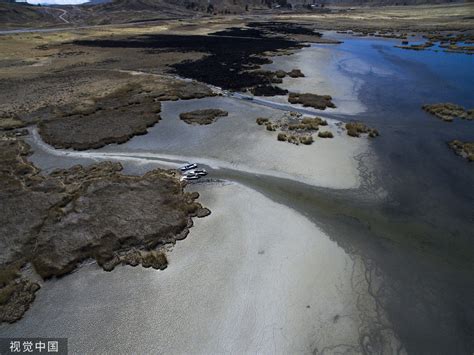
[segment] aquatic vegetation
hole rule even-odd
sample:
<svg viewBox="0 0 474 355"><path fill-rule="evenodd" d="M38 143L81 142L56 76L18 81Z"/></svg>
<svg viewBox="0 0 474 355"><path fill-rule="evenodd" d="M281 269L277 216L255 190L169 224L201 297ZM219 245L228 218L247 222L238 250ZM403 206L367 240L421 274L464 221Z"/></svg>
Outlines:
<svg viewBox="0 0 474 355"><path fill-rule="evenodd" d="M297 145L299 145L300 141L299 136L295 135L289 135L287 139L287 142Z"/></svg>
<svg viewBox="0 0 474 355"><path fill-rule="evenodd" d="M450 148L454 150L457 154L465 158L470 162L474 162L474 142L463 142L458 140L454 140L448 143L448 144Z"/></svg>
<svg viewBox="0 0 474 355"><path fill-rule="evenodd" d="M300 136L299 139L300 143L307 145L309 145L313 143L314 141L313 137L310 135L302 135L304 136Z"/></svg>
<svg viewBox="0 0 474 355"><path fill-rule="evenodd" d="M278 126L271 123L271 122L267 122L265 123L266 129L266 130L271 131L277 131L275 130L279 127Z"/></svg>
<svg viewBox="0 0 474 355"><path fill-rule="evenodd" d="M452 122L455 118L459 118L463 119L472 120L474 119L474 109L466 109L462 106L451 103L439 103L437 104L427 104L422 106L423 110L436 116L444 121L448 122Z"/></svg>
<svg viewBox="0 0 474 355"><path fill-rule="evenodd" d="M395 46L395 47L403 49L416 50L424 50L426 49L434 46L434 43L430 41L428 41L422 44L403 45L399 46Z"/></svg>
<svg viewBox="0 0 474 355"><path fill-rule="evenodd" d="M253 95L258 96L269 96L286 95L289 91L276 86L270 85L258 85L256 86L251 88L250 91Z"/></svg>
<svg viewBox="0 0 474 355"><path fill-rule="evenodd" d="M197 110L189 112L181 113L179 117L185 122L192 125L208 125L212 123L217 121L221 117L228 116L228 112L218 109L200 109L202 110Z"/></svg>
<svg viewBox="0 0 474 355"><path fill-rule="evenodd" d="M251 22L247 24L247 27L253 28L257 28L264 31L278 34L293 35L307 35L317 37L322 37L322 34L317 32L310 28L298 24L285 22L280 22L274 21L276 22Z"/></svg>
<svg viewBox="0 0 474 355"><path fill-rule="evenodd" d="M328 125L327 121L319 117L304 117L302 120L302 124L308 125L314 129L318 127L319 126L326 126Z"/></svg>
<svg viewBox="0 0 474 355"><path fill-rule="evenodd" d="M306 93L290 93L288 99L291 104L301 104L305 107L311 107L322 110L326 109L327 107L334 108L336 107L332 101L332 97L329 95L321 95Z"/></svg>
<svg viewBox="0 0 474 355"><path fill-rule="evenodd" d="M298 123L288 123L288 121L286 120L293 121L297 118L301 117L301 114L291 112L285 120L279 120L275 122L270 121L268 118L257 118L256 121L258 125L265 125L268 131L278 131L277 140L299 145L300 144L311 145L314 141L313 136L307 132L317 131L320 125L327 125L327 122L319 117L306 117Z"/></svg>
<svg viewBox="0 0 474 355"><path fill-rule="evenodd" d="M301 71L300 69L294 69L287 73L289 77L294 78L305 77L305 76Z"/></svg>
<svg viewBox="0 0 474 355"><path fill-rule="evenodd" d="M276 77L279 78L283 78L288 74L285 71L281 70L277 70L275 73Z"/></svg>
<svg viewBox="0 0 474 355"><path fill-rule="evenodd" d="M318 137L323 138L332 138L334 137L332 132L328 131L321 131L318 133Z"/></svg>
<svg viewBox="0 0 474 355"><path fill-rule="evenodd" d="M379 135L379 133L376 129L370 128L363 123L361 122L355 121L351 121L353 122L346 123L345 127L347 131L347 134L352 137L360 137L361 134L368 134L368 136L373 138Z"/></svg>
<svg viewBox="0 0 474 355"><path fill-rule="evenodd" d="M269 120L268 118L267 118L259 117L256 119L256 123L259 125L262 125L270 121Z"/></svg>

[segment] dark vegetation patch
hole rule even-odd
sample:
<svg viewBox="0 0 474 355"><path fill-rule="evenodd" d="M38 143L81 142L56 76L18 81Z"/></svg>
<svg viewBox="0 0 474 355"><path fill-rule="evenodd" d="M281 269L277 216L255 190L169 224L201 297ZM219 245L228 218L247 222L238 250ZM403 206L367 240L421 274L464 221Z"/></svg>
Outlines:
<svg viewBox="0 0 474 355"><path fill-rule="evenodd" d="M184 192L184 184L179 181L177 172L158 169L141 176L127 176L120 172L122 168L119 163L105 162L87 167L77 166L67 169L55 171L48 175L41 174L37 168L26 160L30 150L28 145L21 140L0 135L0 231L0 322L13 322L22 317L33 301L39 285L21 271L25 266L31 265L36 273L44 279L62 276L74 270L82 260L93 259L105 270L110 271L118 264L139 265L161 269L167 266L166 255L159 249L164 245L185 238L192 223L192 217L206 216L210 212L195 201L199 194Z"/></svg>
<svg viewBox="0 0 474 355"><path fill-rule="evenodd" d="M297 24L293 23L281 22L251 22L247 24L247 27L254 28L258 28L258 29L277 34L294 35L307 35L320 37L323 35L307 27Z"/></svg>
<svg viewBox="0 0 474 355"><path fill-rule="evenodd" d="M302 120L297 123L291 123L287 125L288 130L310 131L317 131L319 128L319 126L327 126L327 121L319 117L304 117Z"/></svg>
<svg viewBox="0 0 474 355"><path fill-rule="evenodd" d="M323 138L332 138L334 137L332 132L328 131L321 131L318 133L318 137Z"/></svg>
<svg viewBox="0 0 474 355"><path fill-rule="evenodd" d="M138 83L132 82L103 97L94 97L75 103L58 107L50 106L36 112L32 115L39 121L39 133L46 142L57 148L72 148L78 150L99 148L110 143L124 143L134 136L147 133L147 128L157 123L160 119L159 115L161 107L160 101L197 98L213 95L210 89L201 84L175 80L156 81Z"/></svg>
<svg viewBox="0 0 474 355"><path fill-rule="evenodd" d="M301 71L300 69L294 69L287 73L289 77L294 78L305 77L305 76Z"/></svg>
<svg viewBox="0 0 474 355"><path fill-rule="evenodd" d="M430 41L428 41L422 44L414 44L408 45L408 41L406 46L402 42L402 45L400 46L395 46L395 47L403 49L416 50L424 50L428 48L430 48L434 46L434 43Z"/></svg>
<svg viewBox="0 0 474 355"><path fill-rule="evenodd" d="M463 119L472 120L474 119L474 109L466 109L462 106L451 103L439 103L437 104L427 104L422 106L423 110L434 115L444 121L448 122L452 122L455 118L459 118Z"/></svg>
<svg viewBox="0 0 474 355"><path fill-rule="evenodd" d="M469 161L470 162L474 162L474 142L463 142L458 140L454 140L448 143L448 144L450 148L454 150L457 154L463 157Z"/></svg>
<svg viewBox="0 0 474 355"><path fill-rule="evenodd" d="M439 47L444 49L445 52L452 52L468 54L474 54L474 46L465 44L472 44L474 40L474 35L471 33L459 33L455 34L451 33L441 33L428 33L423 36L426 40L426 42L421 44L416 44L408 45L408 42L402 42L402 46L395 46L402 49L419 50L424 50L432 47L436 44L439 44Z"/></svg>
<svg viewBox="0 0 474 355"><path fill-rule="evenodd" d="M207 125L217 121L219 117L223 117L228 116L228 112L218 109L203 109L201 110L197 110L189 112L181 113L180 115L180 119L189 124L194 125Z"/></svg>
<svg viewBox="0 0 474 355"><path fill-rule="evenodd" d="M271 85L258 85L256 86L251 88L250 91L253 95L258 96L270 96L285 95L289 92L288 91L279 87Z"/></svg>
<svg viewBox="0 0 474 355"><path fill-rule="evenodd" d="M280 79L284 78L287 74L285 71L281 70L277 70L276 72L275 70L275 76Z"/></svg>
<svg viewBox="0 0 474 355"><path fill-rule="evenodd" d="M210 35L215 36L219 36L240 37L263 38L265 38L266 37L262 31L257 29L247 28L232 27L224 30L212 33Z"/></svg>
<svg viewBox="0 0 474 355"><path fill-rule="evenodd" d="M345 127L347 131L347 134L352 137L360 137L361 134L368 134L369 137L373 138L379 136L379 132L375 129L369 127L364 124L364 123L356 121L346 123Z"/></svg>
<svg viewBox="0 0 474 355"><path fill-rule="evenodd" d="M157 98L144 91L138 86L132 85L118 90L108 96L59 110L55 118L38 123L39 133L44 141L57 148L72 148L77 150L96 149L111 143L123 143L129 140L133 136L146 133L148 127L152 126L160 120L161 105Z"/></svg>
<svg viewBox="0 0 474 355"><path fill-rule="evenodd" d="M263 73L246 71L250 68L256 68L270 61L262 55L266 52L270 52L285 49L294 49L302 47L298 42L280 38L266 38L256 39L248 38L213 36L158 35L150 35L126 39L106 40L86 40L74 41L75 45L101 47L157 49L163 48L173 51L187 52L192 51L209 53L207 57L194 61L185 61L171 66L173 72L181 76L193 79L226 89L237 90L243 90L254 86L270 84L271 80Z"/></svg>
<svg viewBox="0 0 474 355"><path fill-rule="evenodd" d="M267 123L268 121L269 123L269 119L267 118L262 117L258 117L256 120L256 123L259 125L263 125Z"/></svg>
<svg viewBox="0 0 474 355"><path fill-rule="evenodd" d="M310 135L302 135L304 136L299 136L299 141L301 144L308 145L312 144L314 140L312 136Z"/></svg>
<svg viewBox="0 0 474 355"><path fill-rule="evenodd" d="M326 109L327 107L334 108L336 107L332 101L332 97L329 95L321 95L306 93L290 93L288 99L291 104L301 104L305 107L311 107L322 110Z"/></svg>
<svg viewBox="0 0 474 355"><path fill-rule="evenodd" d="M302 144L309 145L313 143L314 139L312 133L318 131L319 127L328 125L327 121L319 117L302 117L301 113L291 112L283 116L283 118L273 121L268 118L260 117L256 119L256 124L265 126L266 130L271 131L278 131L277 140L285 142L292 143L297 145ZM328 131L324 133L324 138L332 138L332 133Z"/></svg>

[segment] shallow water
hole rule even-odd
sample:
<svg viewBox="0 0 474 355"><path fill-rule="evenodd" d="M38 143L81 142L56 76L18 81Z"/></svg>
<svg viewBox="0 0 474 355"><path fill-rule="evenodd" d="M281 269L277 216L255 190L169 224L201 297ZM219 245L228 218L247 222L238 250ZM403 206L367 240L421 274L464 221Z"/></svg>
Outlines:
<svg viewBox="0 0 474 355"><path fill-rule="evenodd" d="M209 163L212 177L236 181L261 193L270 200L291 209L298 221L303 217L314 224L326 235L344 251L336 260L343 260L347 255L362 260L366 281L362 295L371 295L386 317L386 321L409 353L471 354L474 348L474 258L473 254L474 206L474 171L473 166L454 154L445 143L451 139L474 140L474 122L458 120L452 123L443 122L421 110L422 104L450 101L473 108L474 76L474 56L431 51L412 51L395 48L396 40L345 37L342 45L314 45L291 56L276 58L274 64L285 70L300 68L307 76L301 83L302 91L333 95L338 108L324 111L324 115L346 121L357 118L380 130L381 137L370 141L351 139L357 146L346 145L347 136L337 136L333 142L325 140L309 147L298 147L278 142L263 128L255 126L255 116L280 115L279 111L228 98L218 98L165 103L163 107L163 120L145 136L137 137L123 145L107 147L82 158L74 155L74 162L104 159L120 152L140 158L126 163L126 172L138 173L164 163L164 159L180 162L191 156ZM191 127L178 120L179 111L211 107L226 108L230 115L207 127ZM47 169L71 164L71 159L63 156L53 156L39 148L31 160ZM315 338L298 338L307 347L294 348L277 336L281 348L290 351L307 352L334 344L345 337L341 335L337 340L320 340L323 346L309 345ZM38 306L13 328L1 327L0 331L20 332L23 324L27 328L44 318ZM307 288L313 277L316 281L320 276L309 274L300 285L292 288L298 297L305 293L317 300L318 292ZM303 323L318 325L322 315L312 313ZM283 86L298 88L298 79L285 80ZM337 172L338 164L328 163L328 156L345 165L344 170ZM195 236L199 236L206 222L204 218L197 226ZM276 287L275 292L281 292L280 284L274 280L266 286ZM246 350L275 352L275 349L254 347ZM126 327L111 331L111 336L128 331ZM86 282L81 271L70 277ZM85 309L89 305L78 302L72 309ZM130 270L116 273L136 273L145 278L138 269ZM334 267L328 264L313 267L318 270ZM225 351L229 348L216 345L212 350ZM302 156L305 164L312 158L313 168L301 163ZM286 255L298 256L300 251L295 249ZM374 330L372 343L382 333ZM375 325L377 321L369 317L365 323ZM264 345L274 344L264 336L262 341ZM365 336L361 333L355 337L362 343ZM194 185L201 190L205 199L207 189ZM281 308L289 312L290 306L282 303ZM220 246L217 241L213 248L217 254ZM346 85L338 96L338 85ZM156 326L151 317L146 325ZM287 334L297 326L284 329ZM214 196L210 186L207 196ZM292 277L291 271L285 270L287 277ZM136 322L130 314L123 316ZM269 309L262 317L275 311ZM64 295L57 286L58 296ZM192 351L184 345L182 351ZM321 258L314 250L314 258ZM285 318L276 317L277 323ZM243 351L242 347L230 348Z"/></svg>
<svg viewBox="0 0 474 355"><path fill-rule="evenodd" d="M385 275L393 278L394 293L386 299L391 319L409 352L418 353L470 353L474 348L474 304L474 256L472 250L474 242L474 167L447 148L447 142L453 139L474 141L474 122L458 120L450 124L442 121L422 111L421 106L426 103L453 102L469 108L474 107L474 57L462 54L427 51L413 51L394 48L400 41L350 38L339 46L331 47L334 52L343 52L347 60L337 64L341 75L352 76L365 82L360 88L358 98L366 108L365 112L357 117L380 131L381 136L370 144L377 157L377 165L371 179L388 193L386 200L370 210L373 216L378 213L385 226L377 230L376 222L353 211L349 214L356 217L361 230L368 229L363 234L377 236L379 245L370 242L364 248L383 270ZM339 114L337 118L347 121L355 116ZM361 67L378 69L359 71Z"/></svg>

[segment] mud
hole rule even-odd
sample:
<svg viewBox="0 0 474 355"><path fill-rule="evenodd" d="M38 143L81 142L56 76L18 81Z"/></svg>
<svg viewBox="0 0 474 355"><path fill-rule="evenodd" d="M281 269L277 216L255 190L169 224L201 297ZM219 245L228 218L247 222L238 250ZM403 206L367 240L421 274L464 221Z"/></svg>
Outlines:
<svg viewBox="0 0 474 355"><path fill-rule="evenodd" d="M93 259L108 272L118 264L139 265L161 269L167 266L166 256L158 248L185 238L192 224L192 217L207 216L210 212L195 201L200 196L196 193L184 193L184 185L175 171L156 169L142 176L128 176L121 173L122 166L118 163L105 162L87 167L75 166L69 169L55 171L48 175L42 175L36 167L27 161L29 146L21 140L1 135L0 140L0 274L0 322L12 322L22 317L29 307L39 286L23 269L30 269L42 280L62 276L74 270L84 260Z"/></svg>

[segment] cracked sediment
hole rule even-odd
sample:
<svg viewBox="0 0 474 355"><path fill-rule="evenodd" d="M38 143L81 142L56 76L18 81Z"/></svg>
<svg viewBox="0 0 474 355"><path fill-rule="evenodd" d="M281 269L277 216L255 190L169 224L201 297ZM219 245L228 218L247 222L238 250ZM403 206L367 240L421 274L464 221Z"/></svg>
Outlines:
<svg viewBox="0 0 474 355"><path fill-rule="evenodd" d="M202 202L214 211L206 220L197 220L191 234L185 243L177 244L168 255L170 264L165 273L157 273L142 269L118 268L111 274L103 274L93 266L86 267L63 280L50 282L43 290L37 301L25 319L9 328L9 334L49 332L70 337L71 346L81 352L91 352L91 345L88 341L100 329L103 335L101 343L95 345L94 351L131 351L146 352L150 347L160 352L275 352L323 352L370 349L374 351L394 349L399 345L384 314L371 294L375 281L367 278L368 273L360 259L351 257L314 224L294 210L271 200L250 188L234 183L193 186L202 196ZM67 299L68 312L60 312L53 322L46 316L57 304L58 299ZM40 320L43 325L40 331L34 328ZM84 306L93 301L95 305L93 309ZM121 323L120 319L141 320ZM214 252L216 242L219 246L219 253ZM154 327L142 327L145 322Z"/></svg>

